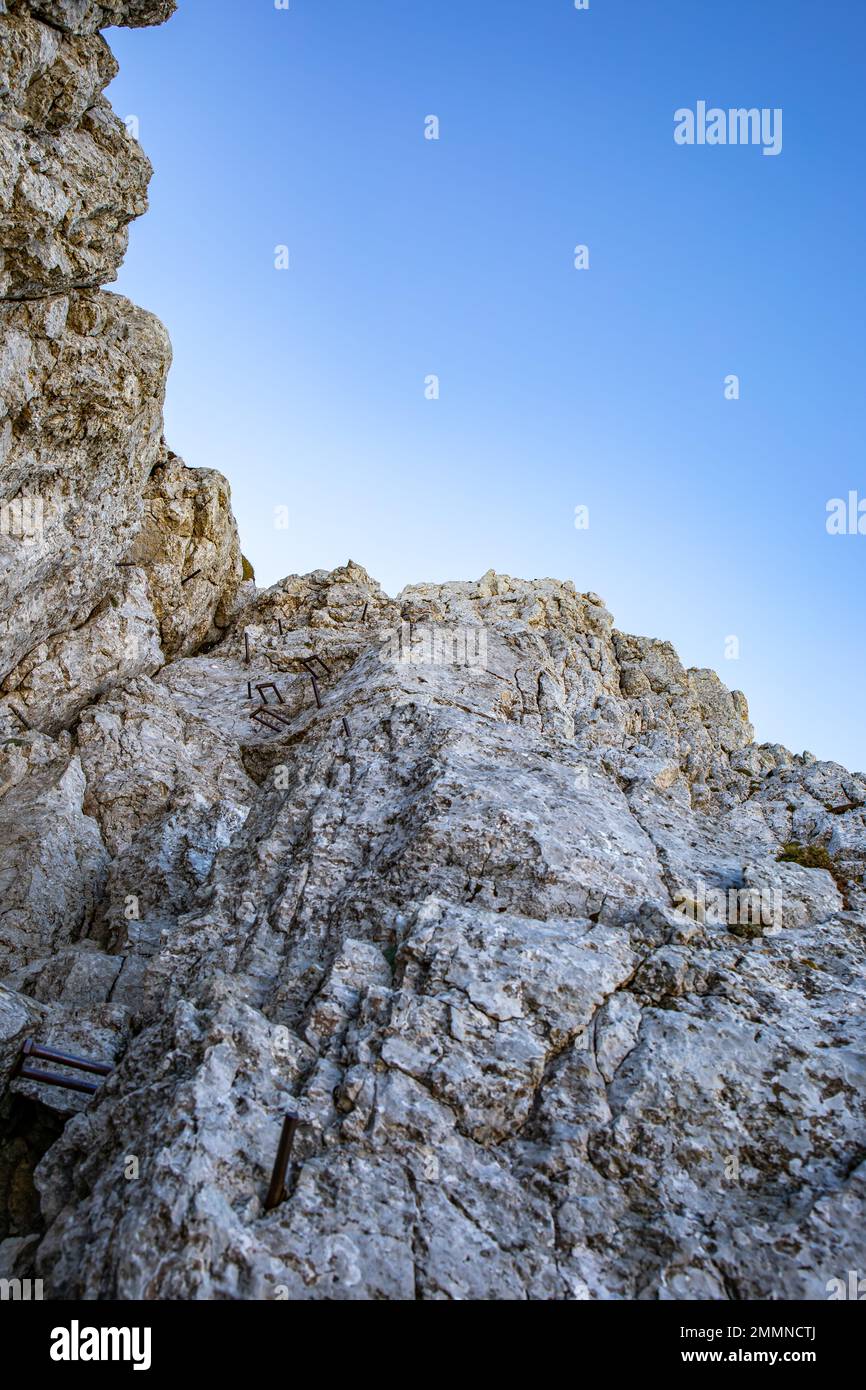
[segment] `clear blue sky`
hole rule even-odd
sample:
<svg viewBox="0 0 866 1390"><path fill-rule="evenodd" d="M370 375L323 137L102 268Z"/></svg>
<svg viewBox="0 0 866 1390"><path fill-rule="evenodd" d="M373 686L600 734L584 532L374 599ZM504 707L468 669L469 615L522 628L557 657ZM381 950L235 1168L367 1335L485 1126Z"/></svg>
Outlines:
<svg viewBox="0 0 866 1390"><path fill-rule="evenodd" d="M866 7L861 0L596 0L585 13L568 0L299 0L282 12L269 0L181 0L177 16L161 29L108 32L123 69L108 93L122 117L134 114L155 168L149 215L136 224L118 288L165 320L176 350L167 403L167 439L190 465L216 467L229 476L244 546L261 582L357 559L392 593L410 581L476 578L489 568L524 577L564 577L603 595L623 630L672 639L686 665L710 666L747 694L759 737L866 769L864 579L866 536L828 536L826 501L865 488L863 71ZM709 105L783 108L784 147L775 159L752 147L678 147L673 138L675 109ZM575 244L590 246L590 271L574 270ZM725 400L724 378L740 375L741 399ZM590 530L574 529L575 506L590 507ZM274 269L274 247L289 246L290 270ZM440 141L424 140L424 120L439 116ZM425 399L425 377L440 376L440 400ZM740 638L740 660L724 659L729 634ZM289 507L289 529L274 527L277 506Z"/></svg>

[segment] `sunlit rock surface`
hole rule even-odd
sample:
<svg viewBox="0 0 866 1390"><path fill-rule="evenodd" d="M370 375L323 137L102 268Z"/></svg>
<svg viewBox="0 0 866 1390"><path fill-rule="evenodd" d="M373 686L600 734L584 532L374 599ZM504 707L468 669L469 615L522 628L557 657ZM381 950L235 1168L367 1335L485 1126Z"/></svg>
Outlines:
<svg viewBox="0 0 866 1390"><path fill-rule="evenodd" d="M354 562L258 590L242 562L226 479L175 458L161 436L169 338L153 316L98 288L116 273L129 220L143 210L149 165L100 96L115 67L98 28L162 22L173 1L0 3L0 226L3 236L0 333L0 1275L41 1278L52 1299L813 1299L866 1262L866 889L866 778L754 740L745 699L708 671L685 670L668 642L620 634L600 597L552 579L418 584L391 598ZM12 1076L25 1038L115 1065L93 1098ZM301 1116L284 1203L263 1205L285 1110Z"/></svg>

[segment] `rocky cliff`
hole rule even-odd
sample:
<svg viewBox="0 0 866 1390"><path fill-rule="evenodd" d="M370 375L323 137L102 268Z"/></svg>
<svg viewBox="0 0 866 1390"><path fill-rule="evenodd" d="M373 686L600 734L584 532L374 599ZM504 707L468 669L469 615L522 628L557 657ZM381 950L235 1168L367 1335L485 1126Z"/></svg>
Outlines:
<svg viewBox="0 0 866 1390"><path fill-rule="evenodd" d="M826 1298L827 1282L866 1265L866 1129L864 1125L866 778L754 741L745 700L707 671L684 670L669 643L620 634L600 598L555 580L521 581L490 573L475 583L413 586L390 599L359 565L289 579L263 592L244 579L226 479L177 460L162 440L161 404L171 351L160 323L101 286L117 271L129 221L144 210L149 164L100 94L115 70L100 27L162 22L174 0L8 0L0 6L0 315L0 585L0 1273L41 1276L50 1298L553 1299ZM24 1039L113 1064L92 1098L14 1076ZM284 1114L300 1116L284 1202L264 1209Z"/></svg>

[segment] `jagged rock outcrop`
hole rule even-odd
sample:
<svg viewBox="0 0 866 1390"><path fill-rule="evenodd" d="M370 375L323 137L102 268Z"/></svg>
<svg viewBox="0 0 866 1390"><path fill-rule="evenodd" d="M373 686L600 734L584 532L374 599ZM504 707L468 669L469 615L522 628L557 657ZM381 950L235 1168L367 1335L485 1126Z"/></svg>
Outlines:
<svg viewBox="0 0 866 1390"><path fill-rule="evenodd" d="M118 69L102 37L79 38L62 33L23 13L5 18L0 81L4 98L0 131L0 232L0 293L5 298L30 299L42 295L98 286L114 279L125 253L129 222L146 210L151 164L101 93Z"/></svg>
<svg viewBox="0 0 866 1390"><path fill-rule="evenodd" d="M162 406L171 353L167 332L152 315L97 287L114 278L126 247L128 223L144 211L151 164L100 93L117 67L97 27L107 23L157 24L174 12L170 1L94 5L83 0L8 4L0 14L0 475L0 683L23 725L55 734L119 678L154 673L167 656L192 650L225 625L243 575L227 481L210 471L189 470L162 443Z"/></svg>
<svg viewBox="0 0 866 1390"><path fill-rule="evenodd" d="M4 1089L0 1104L0 1236L9 1236L7 1267L29 1258L36 1240L25 1223L38 1208L31 1170L67 1116L82 1106L82 1099L18 1080L10 1093L6 1083L26 1032L58 1033L67 1046L112 1056L124 1047L131 1011L107 1000L124 962L100 949L118 866L117 847L89 811L80 753L86 742L67 733L95 702L123 682L155 675L175 651L191 652L225 628L243 576L226 480L209 470L188 470L162 442L162 405L170 355L169 337L155 317L99 287L114 278L126 247L128 224L144 211L151 164L101 94L118 69L99 27L159 23L174 11L174 0L0 0L0 891L0 974L0 1060ZM179 904L186 873L200 873L208 848L196 849L194 830L186 825L177 835L189 853L174 875L164 843L153 847Z"/></svg>
<svg viewBox="0 0 866 1390"><path fill-rule="evenodd" d="M569 583L485 574L478 582L412 586L392 599L356 564L287 579L262 593L244 574L225 478L185 466L163 444L161 408L170 347L161 324L100 285L114 273L130 218L142 209L147 167L99 95L114 68L98 27L162 21L174 0L9 0L0 7L0 217L5 218L0 361L0 598L0 1273L43 1278L48 1298L548 1299L813 1299L866 1260L866 777L754 740L745 699L708 671L685 670L669 643L621 634L600 598ZM24 1038L115 1064L93 1099L13 1076ZM268 1212L263 1202L286 1108L301 1116L285 1202Z"/></svg>
<svg viewBox="0 0 866 1390"><path fill-rule="evenodd" d="M92 34L101 29L115 25L125 27L141 27L160 24L170 18L177 8L177 0L5 0L6 8L13 14L31 12L47 23L74 34Z"/></svg>
<svg viewBox="0 0 866 1390"><path fill-rule="evenodd" d="M81 625L121 578L118 564L128 549L143 512L142 493L160 456L162 398L169 359L168 339L159 322L116 295L94 293L41 299L0 309L4 334L0 371L4 414L0 466L5 514L15 521L16 502L33 518L30 534L0 533L0 591L2 598L0 669L4 676L38 643Z"/></svg>
<svg viewBox="0 0 866 1390"><path fill-rule="evenodd" d="M70 1120L35 1172L46 1230L27 1256L58 1297L181 1298L811 1298L863 1256L866 779L753 742L744 701L707 672L684 671L669 645L620 635L600 600L553 581L528 583L490 574L475 584L412 587L392 601L352 563L253 593L216 644L112 693L83 714L74 739L86 786L82 804L111 856L103 899L76 943L19 969L6 983L45 1006L115 1011L113 1045L123 1058L97 1099ZM284 1108L302 1113L289 1200L268 1214L262 1204ZM792 840L825 846L833 872L780 859ZM320 658L320 710L304 662ZM770 919L755 911L749 892L769 895ZM120 1176L131 1154L141 1167L135 1183ZM280 709L272 729L250 715Z"/></svg>
<svg viewBox="0 0 866 1390"><path fill-rule="evenodd" d="M162 649L167 659L193 652L228 626L235 597L243 579L242 557L236 528L231 513L229 488L224 476L213 470L187 468L177 456L168 454L153 471L144 492L144 517L129 553L130 562L141 566L147 577L152 604L159 626Z"/></svg>

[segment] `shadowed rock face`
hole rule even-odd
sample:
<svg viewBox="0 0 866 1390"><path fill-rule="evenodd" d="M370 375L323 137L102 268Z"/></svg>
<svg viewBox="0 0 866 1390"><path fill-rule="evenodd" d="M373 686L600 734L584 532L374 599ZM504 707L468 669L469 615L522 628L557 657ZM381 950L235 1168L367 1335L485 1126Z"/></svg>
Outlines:
<svg viewBox="0 0 866 1390"><path fill-rule="evenodd" d="M3 595L0 739L0 1080L5 1088L24 1037L116 1063L93 1100L15 1080L0 1105L0 1274L41 1276L49 1298L554 1299L825 1298L827 1281L865 1264L866 778L754 740L745 699L708 671L684 670L669 643L619 633L601 599L568 583L487 574L476 582L413 586L391 599L358 564L287 579L265 592L245 581L225 479L184 465L162 442L161 404L170 347L156 319L76 276L110 274L117 245L98 226L74 248L51 192L33 256L12 193L11 296L0 307L0 450L6 499L41 498L41 526L0 531ZM17 135L81 128L112 68L98 24L160 22L174 5L57 3L0 13L0 73L11 95L0 121L24 167L31 157ZM263 1211L283 1113L290 1104L301 1114L286 1202ZM130 162L115 182L118 222L138 208L140 157L115 130L105 158ZM62 187L62 165L82 206L91 186L60 153L37 174Z"/></svg>

